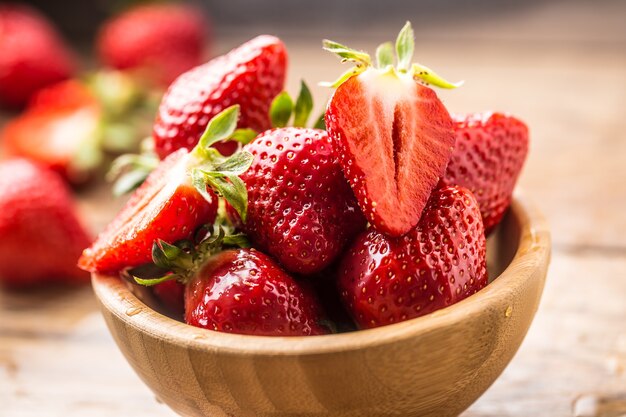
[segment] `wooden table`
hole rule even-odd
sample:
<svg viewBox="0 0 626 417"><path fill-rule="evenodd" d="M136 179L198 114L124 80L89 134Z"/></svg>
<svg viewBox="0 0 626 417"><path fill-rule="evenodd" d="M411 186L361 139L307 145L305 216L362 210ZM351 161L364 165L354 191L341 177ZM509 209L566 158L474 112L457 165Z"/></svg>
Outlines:
<svg viewBox="0 0 626 417"><path fill-rule="evenodd" d="M626 10L623 2L604 2L537 5L517 14L473 19L471 25L461 19L418 28L417 58L453 80L466 79L464 88L440 93L451 110L459 112L487 109L505 109L525 119L531 128L532 150L519 185L543 211L551 224L554 243L553 257L542 304L532 327L517 356L496 383L462 416L467 417L542 417L579 416L614 417L626 415L626 33L622 26ZM90 287L76 290L26 294L0 293L0 416L170 416L174 415L145 387L122 358L107 331L96 307ZM333 79L340 69L337 62L319 49L317 39L294 37L284 32L291 55L289 90L295 93L300 76L313 83ZM94 190L81 196L81 211L96 231L109 220L121 202L111 202L106 190ZM224 32L222 50L245 38L240 32ZM350 43L373 50L375 33L367 32L371 37ZM319 104L329 92L317 87L314 92ZM387 37L392 37L396 28L384 30Z"/></svg>

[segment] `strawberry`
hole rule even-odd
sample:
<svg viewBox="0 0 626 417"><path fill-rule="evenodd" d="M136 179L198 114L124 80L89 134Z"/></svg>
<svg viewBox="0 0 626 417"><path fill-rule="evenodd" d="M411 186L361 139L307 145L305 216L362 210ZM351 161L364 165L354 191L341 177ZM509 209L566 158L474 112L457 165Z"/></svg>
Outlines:
<svg viewBox="0 0 626 417"><path fill-rule="evenodd" d="M46 18L32 8L21 5L0 4L0 62L0 105L14 108L24 106L35 92L42 88L70 77L74 74L76 67L75 58L56 30Z"/></svg>
<svg viewBox="0 0 626 417"><path fill-rule="evenodd" d="M467 188L473 192L479 204L486 232L491 232L500 221L510 204L514 187L528 152L528 128L523 122L510 115L498 113L485 113L460 116L454 116L456 136L455 149L450 159L445 175L441 181L442 185L459 185Z"/></svg>
<svg viewBox="0 0 626 417"><path fill-rule="evenodd" d="M83 182L87 177L91 168L91 161L81 161L77 156L87 144L96 140L100 117L100 109L96 99L84 85L71 79L42 90L36 94L26 112L8 122L3 132L3 141L6 154L10 156L18 156L28 158L56 171L64 177L74 183Z"/></svg>
<svg viewBox="0 0 626 417"><path fill-rule="evenodd" d="M169 280L158 284L153 287L153 291L155 295L169 312L182 316L184 313L185 304L184 300L185 286L181 283L175 280Z"/></svg>
<svg viewBox="0 0 626 417"><path fill-rule="evenodd" d="M179 4L145 4L135 6L112 18L103 25L97 37L97 50L100 60L105 66L122 70L134 69L142 71L159 84L168 85L180 74L200 64L206 49L209 24L201 11L189 5Z"/></svg>
<svg viewBox="0 0 626 417"><path fill-rule="evenodd" d="M232 106L212 119L199 143L191 152L181 149L167 157L136 191L122 210L89 248L85 250L78 265L87 271L113 273L127 267L132 267L147 263L151 260L153 242L160 239L170 243L191 237L198 227L206 223L214 223L217 209L217 198L213 190L226 197L245 219L247 200L245 186L237 175L246 170L253 156L246 152L240 152L227 159L211 147L215 142L230 138L235 129L239 112L238 106Z"/></svg>
<svg viewBox="0 0 626 417"><path fill-rule="evenodd" d="M368 221L380 232L393 236L400 236L410 231L417 223L432 191L444 173L454 145L453 123L446 109L433 90L417 81L426 82L447 88L455 87L419 64L411 64L413 49L413 33L409 23L401 31L396 44L398 63L394 68L392 46L384 43L377 51L379 66L374 68L368 55L331 41L324 41L325 49L337 54L344 60L355 61L357 65L332 85L338 86L328 105L325 118L327 129L344 172Z"/></svg>
<svg viewBox="0 0 626 417"><path fill-rule="evenodd" d="M318 304L310 292L281 269L272 259L260 252L253 249L232 249L220 252L209 259L187 284L185 296L186 313L185 320L189 325L225 332L254 335L275 336L299 336L325 334L329 331L320 324L321 314Z"/></svg>
<svg viewBox="0 0 626 417"><path fill-rule="evenodd" d="M271 128L268 112L272 100L283 88L286 73L287 53L284 44L277 38L265 35L257 37L233 50L227 54L214 59L185 73L176 79L163 97L155 121L153 135L156 153L163 159L172 152L180 148L190 149L197 143L209 120L225 108L234 104L241 105L241 119L238 126L261 131Z"/></svg>
<svg viewBox="0 0 626 417"><path fill-rule="evenodd" d="M456 186L449 186L437 190L433 193L417 226L404 236L395 238L386 236L375 230L369 230L358 237L343 259L339 271L339 288L344 303L360 327L370 328L418 317L453 304L475 293L487 284L487 275L485 255L486 245L484 230L477 201L469 190Z"/></svg>
<svg viewBox="0 0 626 417"><path fill-rule="evenodd" d="M255 156L252 165L241 177L246 184L249 198L248 213L243 229L255 246L273 256L290 272L309 274L322 270L332 262L351 238L364 229L366 222L358 207L356 200L342 173L341 168L333 151L330 139L324 130L297 127L287 127L267 131L243 148Z"/></svg>
<svg viewBox="0 0 626 417"><path fill-rule="evenodd" d="M0 282L10 287L21 288L50 283L78 284L88 282L89 276L75 266L81 250L89 244L90 239L77 218L74 205L68 190L58 175L25 159L13 159L0 162Z"/></svg>

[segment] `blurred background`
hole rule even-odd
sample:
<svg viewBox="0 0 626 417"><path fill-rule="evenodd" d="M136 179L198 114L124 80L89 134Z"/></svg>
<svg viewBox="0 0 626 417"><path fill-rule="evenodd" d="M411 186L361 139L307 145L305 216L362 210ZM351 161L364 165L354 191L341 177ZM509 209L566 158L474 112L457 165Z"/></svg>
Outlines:
<svg viewBox="0 0 626 417"><path fill-rule="evenodd" d="M626 416L626 186L626 2L622 0L586 1L496 1L411 0L361 1L318 0L311 2L268 0L261 2L233 0L196 2L211 21L211 44L208 56L216 56L263 32L280 36L285 42L291 55L287 89L294 95L302 77L312 86L318 112L331 92L316 83L333 80L343 69L337 59L321 49L321 38L328 38L372 52L380 42L393 39L406 20L412 21L416 36L415 60L432 68L451 81L466 80L463 88L438 92L451 112L494 110L509 111L528 123L531 133L531 150L518 188L546 214L554 237L553 261L541 307L525 343L505 374L463 417L530 416ZM48 330L43 332L27 314L29 297L0 295L0 339L4 331L9 344L0 345L0 415L14 416L49 415L171 415L134 376L114 346L88 294L68 302L48 298L41 310L51 313ZM123 6L121 2L68 0L62 1L39 0L27 2L49 17L79 52L86 69L96 67L92 45L100 24ZM80 208L95 231L108 221L117 203L101 204L109 190L83 193ZM48 360L49 355L75 358L70 363ZM54 413L40 412L46 403ZM63 386L55 387L56 378L63 378ZM0 125L11 115L5 112Z"/></svg>

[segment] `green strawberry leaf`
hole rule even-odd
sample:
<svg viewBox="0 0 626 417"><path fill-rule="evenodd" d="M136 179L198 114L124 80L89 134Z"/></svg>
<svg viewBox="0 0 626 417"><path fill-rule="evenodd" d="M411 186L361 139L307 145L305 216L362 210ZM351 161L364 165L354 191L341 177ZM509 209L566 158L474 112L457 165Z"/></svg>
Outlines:
<svg viewBox="0 0 626 417"><path fill-rule="evenodd" d="M177 274L169 274L164 276L156 278L142 278L132 275L131 275L136 283L145 286L152 286L168 281L180 278Z"/></svg>
<svg viewBox="0 0 626 417"><path fill-rule="evenodd" d="M366 67L371 66L371 60L370 55L362 51L359 51L333 41L324 39L322 43L323 45L323 49L330 52L335 54L342 58L342 62L349 61L355 62L357 66L364 66Z"/></svg>
<svg viewBox="0 0 626 417"><path fill-rule="evenodd" d="M241 219L245 224L247 211L247 190L245 184L238 176L234 175L223 176L205 172L205 178L208 184L216 191L227 200L240 216Z"/></svg>
<svg viewBox="0 0 626 417"><path fill-rule="evenodd" d="M291 98L287 92L282 92L274 98L271 104L270 109L270 119L273 127L285 127L288 123L290 118L293 111L294 106L293 102Z"/></svg>
<svg viewBox="0 0 626 417"><path fill-rule="evenodd" d="M258 136L258 132L252 129L246 128L239 128L241 129L236 129L229 139L234 140L244 145L248 144Z"/></svg>
<svg viewBox="0 0 626 417"><path fill-rule="evenodd" d="M220 141L228 139L232 136L236 128L239 116L239 105L233 105L222 111L210 120L194 151L202 154L214 144Z"/></svg>
<svg viewBox="0 0 626 417"><path fill-rule="evenodd" d="M293 126L298 127L305 127L313 108L313 99L310 91L303 79L301 82L301 88L295 104L294 115L294 121Z"/></svg>
<svg viewBox="0 0 626 417"><path fill-rule="evenodd" d="M322 113L317 119L313 127L316 129L325 130L326 130L325 121L325 112L322 112Z"/></svg>
<svg viewBox="0 0 626 417"><path fill-rule="evenodd" d="M410 22L407 21L403 28L401 30L396 41L396 52L398 59L398 70L401 72L405 72L409 70L414 52L414 33Z"/></svg>
<svg viewBox="0 0 626 417"><path fill-rule="evenodd" d="M414 79L418 79L428 84L447 89L453 89L461 86L465 82L461 81L456 83L452 83L446 80L427 67L416 63L414 63L411 68L412 75Z"/></svg>
<svg viewBox="0 0 626 417"><path fill-rule="evenodd" d="M246 235L242 233L235 234L225 235L223 239L223 245L228 246L232 246L242 248L249 248L251 245Z"/></svg>
<svg viewBox="0 0 626 417"><path fill-rule="evenodd" d="M227 159L223 162L216 166L215 169L211 170L212 173L217 173L221 174L225 176L230 175L240 175L247 171L251 165L255 157L249 152L245 151L241 151L234 154Z"/></svg>
<svg viewBox="0 0 626 417"><path fill-rule="evenodd" d="M112 192L116 197L127 193L138 187L159 164L159 158L154 153L144 153L142 154L125 154L120 156L113 161L106 175L107 181L115 181Z"/></svg>
<svg viewBox="0 0 626 417"><path fill-rule="evenodd" d="M368 68L364 66L354 66L345 72L337 79L333 82L320 82L319 85L323 87L337 88L338 87L350 78L359 74L365 71Z"/></svg>
<svg viewBox="0 0 626 417"><path fill-rule="evenodd" d="M391 42L385 42L377 47L376 54L377 64L378 68L383 69L389 66L393 66L394 57L393 46Z"/></svg>
<svg viewBox="0 0 626 417"><path fill-rule="evenodd" d="M213 194L207 191L207 185L206 176L202 169L198 168L194 168L191 172L191 176L192 184L194 187L207 201L212 202L214 198L215 198Z"/></svg>
<svg viewBox="0 0 626 417"><path fill-rule="evenodd" d="M132 191L139 187L145 180L149 174L149 172L138 170L132 170L119 176L115 182L112 188L112 192L115 197L119 197Z"/></svg>

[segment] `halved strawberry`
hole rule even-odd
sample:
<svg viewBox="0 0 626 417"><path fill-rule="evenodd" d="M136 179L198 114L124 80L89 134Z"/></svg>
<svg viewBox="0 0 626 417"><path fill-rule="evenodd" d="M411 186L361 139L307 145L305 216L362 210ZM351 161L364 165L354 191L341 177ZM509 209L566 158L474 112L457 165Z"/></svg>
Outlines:
<svg viewBox="0 0 626 417"><path fill-rule="evenodd" d="M82 166L77 156L85 144L95 141L99 125L101 110L95 98L85 86L77 81L71 80L57 84L42 91L34 97L27 111L9 122L3 132L4 149L7 155L25 157L54 170L73 183L82 182L88 174L88 167Z"/></svg>
<svg viewBox="0 0 626 417"><path fill-rule="evenodd" d="M441 79L425 67L410 63L413 52L413 33L408 22L397 39L398 66L394 68L391 46L385 43L378 50L379 68L372 67L369 55L330 41L324 41L325 48L346 60L356 61L357 66L345 74L333 85L338 87L328 105L325 118L327 129L345 174L366 217L377 230L392 236L404 235L416 225L432 191L444 173L454 145L453 123L446 109L433 90L418 82L418 80L447 88L456 86Z"/></svg>
<svg viewBox="0 0 626 417"><path fill-rule="evenodd" d="M90 248L85 250L79 262L80 268L93 272L118 272L124 268L136 266L151 262L153 242L160 240L171 243L191 237L199 226L214 222L217 210L217 197L211 189L226 197L244 218L247 204L247 195L244 184L237 176L248 168L253 156L246 152L240 152L229 158L222 157L211 145L216 142L231 137L236 125L239 113L238 106L232 106L212 119L198 145L190 152L182 148L168 157L148 177L144 183L133 195L119 214L100 235Z"/></svg>

